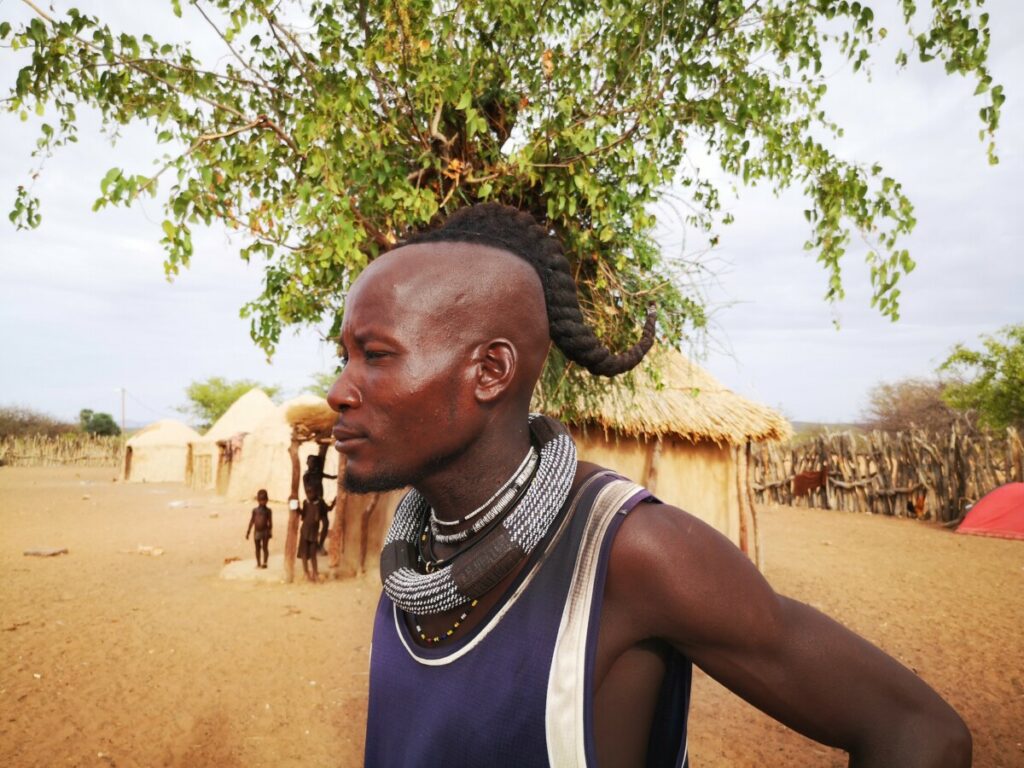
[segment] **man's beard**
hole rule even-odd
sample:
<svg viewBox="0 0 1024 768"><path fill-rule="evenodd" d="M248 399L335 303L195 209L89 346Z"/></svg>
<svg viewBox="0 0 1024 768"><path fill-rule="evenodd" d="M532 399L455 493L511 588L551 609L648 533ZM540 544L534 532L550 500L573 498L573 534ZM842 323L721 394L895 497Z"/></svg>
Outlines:
<svg viewBox="0 0 1024 768"><path fill-rule="evenodd" d="M346 491L357 494L376 493L402 489L411 486L415 486L424 478L444 469L468 450L469 445L461 446L450 452L430 459L420 468L403 473L392 467L379 467L364 476L353 475L346 463L343 479L343 484Z"/></svg>
<svg viewBox="0 0 1024 768"><path fill-rule="evenodd" d="M411 484L395 473L384 471L371 474L365 477L354 476L347 468L343 480L345 490L351 493L360 494L383 492L400 489Z"/></svg>

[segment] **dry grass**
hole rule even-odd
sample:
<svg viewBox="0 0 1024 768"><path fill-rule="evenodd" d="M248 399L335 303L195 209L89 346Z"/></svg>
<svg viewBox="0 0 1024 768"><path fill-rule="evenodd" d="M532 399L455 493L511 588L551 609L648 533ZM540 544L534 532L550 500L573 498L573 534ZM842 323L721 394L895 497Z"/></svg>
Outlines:
<svg viewBox="0 0 1024 768"><path fill-rule="evenodd" d="M725 388L707 372L674 349L657 352L650 363L657 372L655 378L642 369L634 375L634 388L623 382L612 382L605 393L592 401L577 404L584 421L629 437L658 437L675 436L695 442L708 441L741 445L748 441L785 440L793 434L789 423L774 410L746 399ZM548 409L549 415L559 417L558 409Z"/></svg>

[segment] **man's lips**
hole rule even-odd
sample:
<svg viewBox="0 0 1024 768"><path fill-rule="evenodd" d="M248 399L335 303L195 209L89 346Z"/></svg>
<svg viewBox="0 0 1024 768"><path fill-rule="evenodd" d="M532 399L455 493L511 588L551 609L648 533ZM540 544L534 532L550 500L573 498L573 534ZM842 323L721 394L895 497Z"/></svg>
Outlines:
<svg viewBox="0 0 1024 768"><path fill-rule="evenodd" d="M332 431L335 441L335 446L339 451L358 442L366 439L366 435L358 431L346 428L339 427L335 427Z"/></svg>

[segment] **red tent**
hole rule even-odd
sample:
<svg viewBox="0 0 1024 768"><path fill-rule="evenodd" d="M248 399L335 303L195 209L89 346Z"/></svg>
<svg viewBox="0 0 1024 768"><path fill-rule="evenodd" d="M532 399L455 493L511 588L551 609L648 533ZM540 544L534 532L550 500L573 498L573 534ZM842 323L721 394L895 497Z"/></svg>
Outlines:
<svg viewBox="0 0 1024 768"><path fill-rule="evenodd" d="M964 533L1018 539L1024 540L1024 483L1014 482L1002 486L987 494L972 507L957 530L958 533Z"/></svg>

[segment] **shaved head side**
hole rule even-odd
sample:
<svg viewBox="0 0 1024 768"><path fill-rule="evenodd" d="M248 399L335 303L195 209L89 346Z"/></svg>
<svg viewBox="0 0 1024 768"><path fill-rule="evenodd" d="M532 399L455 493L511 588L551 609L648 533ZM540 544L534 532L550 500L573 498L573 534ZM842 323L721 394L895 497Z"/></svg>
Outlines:
<svg viewBox="0 0 1024 768"><path fill-rule="evenodd" d="M513 255L530 268L539 280L545 307L544 320L547 327L546 334L570 360L581 365L594 374L611 377L630 370L638 364L653 344L656 316L653 307L649 310L640 340L634 346L620 354L612 353L596 336L584 320L579 305L576 286L559 241L551 235L528 214L496 203L487 203L457 210L438 228L412 236L401 250L418 244L435 243L470 243Z"/></svg>
<svg viewBox="0 0 1024 768"><path fill-rule="evenodd" d="M416 324L416 337L442 339L446 347L468 353L497 340L508 340L516 352L515 389L528 399L546 358L549 337L543 289L538 276L528 264L505 250L466 242L407 244L383 255L367 266L353 290L353 294L366 282L387 286L389 301L403 308L403 321Z"/></svg>

